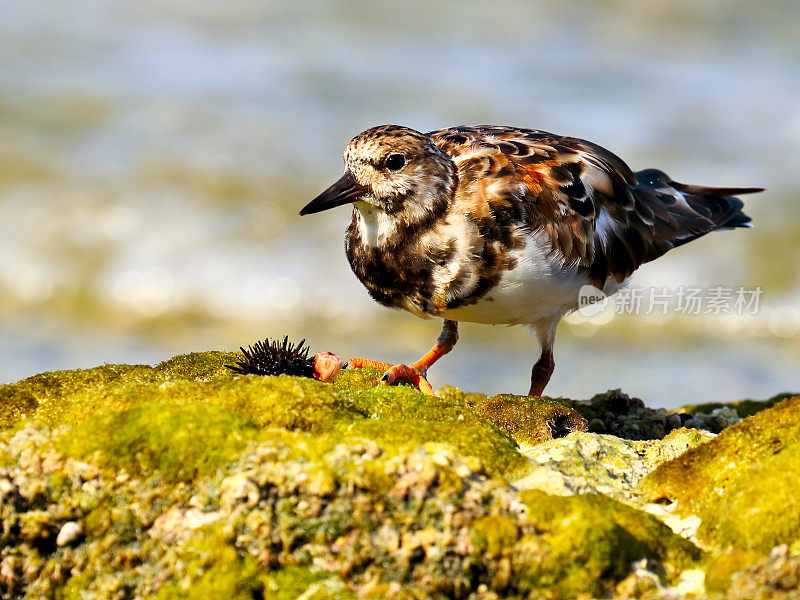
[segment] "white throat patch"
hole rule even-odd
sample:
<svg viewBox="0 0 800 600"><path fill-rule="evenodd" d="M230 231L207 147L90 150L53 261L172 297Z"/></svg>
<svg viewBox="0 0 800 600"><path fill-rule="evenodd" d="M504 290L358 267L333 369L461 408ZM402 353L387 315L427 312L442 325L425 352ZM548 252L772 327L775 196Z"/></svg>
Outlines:
<svg viewBox="0 0 800 600"><path fill-rule="evenodd" d="M397 225L397 220L389 215L384 211L379 209L367 202L363 201L358 201L354 205L357 210L357 223L360 233L362 241L367 245L374 248L385 245L387 240L395 234Z"/></svg>

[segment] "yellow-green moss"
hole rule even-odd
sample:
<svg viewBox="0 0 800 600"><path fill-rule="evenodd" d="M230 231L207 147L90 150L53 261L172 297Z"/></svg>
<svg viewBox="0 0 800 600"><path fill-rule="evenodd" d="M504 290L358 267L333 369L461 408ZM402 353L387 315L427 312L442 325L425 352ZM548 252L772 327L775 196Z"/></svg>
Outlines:
<svg viewBox="0 0 800 600"><path fill-rule="evenodd" d="M505 515L489 515L474 522L472 528L472 542L478 551L494 557L498 557L514 546L519 535L518 530L518 523Z"/></svg>
<svg viewBox="0 0 800 600"><path fill-rule="evenodd" d="M266 597L272 600L296 600L300 598L307 600L349 600L356 597L345 585L341 578L336 573L315 571L308 568L295 566L289 566L277 571L270 572L266 578Z"/></svg>
<svg viewBox="0 0 800 600"><path fill-rule="evenodd" d="M374 388L379 385L383 372L377 369L365 368L360 368L356 369L343 369L337 376L333 384L334 389L345 391L361 390Z"/></svg>
<svg viewBox="0 0 800 600"><path fill-rule="evenodd" d="M740 550L733 549L729 551L711 556L707 562L706 567L706 574L704 583L706 590L709 594L724 594L730 587L732 576L736 573L756 563L762 558L761 554Z"/></svg>
<svg viewBox="0 0 800 600"><path fill-rule="evenodd" d="M48 372L33 376L16 383L0 386L0 427L5 428L13 426L23 419L33 415L40 406L57 411L64 400L72 396L119 385L130 376L138 376L142 373L148 373L153 369L147 366L107 365L106 366L80 370Z"/></svg>
<svg viewBox="0 0 800 600"><path fill-rule="evenodd" d="M474 407L485 402L489 396L485 394L470 392L464 392L460 389L453 386L443 386L436 391L437 395L453 402L464 404L470 407Z"/></svg>
<svg viewBox="0 0 800 600"><path fill-rule="evenodd" d="M167 482L188 481L213 474L218 468L235 459L248 443L259 435L260 430L234 413L215 406L198 404L180 405L161 403L146 403L134 407L93 416L77 424L64 435L57 445L64 454L85 460L91 460L99 465L116 471L123 469L133 476L144 477L158 472Z"/></svg>
<svg viewBox="0 0 800 600"><path fill-rule="evenodd" d="M175 381L223 381L232 379L234 374L223 365L233 363L237 354L220 352L204 352L177 356L154 367L146 365L106 365L89 369L48 372L33 376L16 383L0 386L0 429L13 427L25 419L32 418L39 423L50 427L74 422L108 408L123 408L128 405L122 392Z"/></svg>
<svg viewBox="0 0 800 600"><path fill-rule="evenodd" d="M588 422L565 402L505 394L492 397L474 407L476 412L489 420L513 437L518 443L532 445L559 437L563 437L572 431L586 431Z"/></svg>
<svg viewBox="0 0 800 600"><path fill-rule="evenodd" d="M688 541L676 535L665 525L653 517L601 495L591 494L566 497L552 496L537 490L521 492L521 498L529 509L527 520L533 524L536 533L525 536L514 550L517 560L526 563L527 573L524 589L543 592L554 598L573 598L581 594L601 595L630 572L632 562L644 558L654 559L664 565L667 580L672 580L684 569L696 566L702 555L701 551Z"/></svg>
<svg viewBox="0 0 800 600"><path fill-rule="evenodd" d="M394 387L382 386L367 390L355 390L347 395L357 410L369 418L348 425L341 431L342 435L372 439L381 444L396 448L414 446L429 442L450 443L461 455L478 457L490 473L509 473L525 466L526 461L518 452L514 440L485 420L468 407L436 396L426 396L412 388L404 386Z"/></svg>
<svg viewBox="0 0 800 600"><path fill-rule="evenodd" d="M237 358L237 353L211 351L209 352L198 352L182 355L178 355L157 365L154 369L160 376L167 380L183 379L188 380L215 381L223 381L233 379L234 373L225 365L234 365Z"/></svg>
<svg viewBox="0 0 800 600"><path fill-rule="evenodd" d="M446 442L466 456L480 457L489 473L508 473L525 465L513 440L458 401L425 396L409 386L373 387L379 372L367 369L345 372L336 386L306 378L243 376L234 378L224 365L233 363L235 354L211 352L178 356L155 367L112 365L83 370L47 373L3 387L3 425L10 426L29 420L41 428L88 422L75 428L65 437L62 448L78 457L96 453L105 466L124 466L111 457L114 453L130 454L125 445L132 444L144 462L125 465L138 473L153 470L174 478L194 477L188 471L172 468L173 461L189 460L204 448L167 442L170 438L191 430L202 439L203 413L208 410L220 431L237 432L233 440L253 426L314 433L318 444L327 449L347 440L370 439L393 452L431 442ZM236 444L228 446L217 440L208 457L197 454L198 474L207 474L221 464L219 457L232 457ZM109 430L111 434L92 440L91 431ZM213 410L211 406L231 412L230 417ZM163 466L157 457L166 452ZM258 437L247 433L246 439Z"/></svg>
<svg viewBox="0 0 800 600"><path fill-rule="evenodd" d="M155 596L155 600L181 600L218 598L228 600L248 600L265 597L265 572L253 557L239 554L229 541L218 535L201 535L178 551L178 563L185 574L176 581L172 581L161 587Z"/></svg>
<svg viewBox="0 0 800 600"><path fill-rule="evenodd" d="M251 600L255 598L268 598L272 600L294 600L301 597L310 600L349 600L354 597L337 574L301 566L290 565L277 570L271 570L257 561L254 557L236 550L228 536L220 526L202 530L168 555L168 563L177 566L174 576L153 596L157 600L209 600L218 598L228 600Z"/></svg>
<svg viewBox="0 0 800 600"><path fill-rule="evenodd" d="M643 490L652 501L664 498L677 502L680 513L697 515L703 520L697 535L705 542L718 546L765 552L777 544L792 542L800 537L800 496L797 492L800 475L800 397L794 397L756 414L725 430L717 437L658 467L643 483Z"/></svg>
<svg viewBox="0 0 800 600"><path fill-rule="evenodd" d="M673 412L693 414L711 414L713 410L720 408L731 408L735 410L739 417L744 418L755 414L763 410L770 408L783 400L790 398L796 395L791 393L780 393L766 400L754 400L748 399L726 403L708 403L692 405L685 405Z"/></svg>
<svg viewBox="0 0 800 600"><path fill-rule="evenodd" d="M350 421L364 418L347 399L333 390L330 386L311 379L283 376L263 377L250 375L227 381L172 381L156 386L137 386L119 391L115 396L123 404L146 401L153 402L170 402L185 405L204 403L221 407L236 413L249 422L262 427L278 427L287 429L313 432L330 431L338 419Z"/></svg>

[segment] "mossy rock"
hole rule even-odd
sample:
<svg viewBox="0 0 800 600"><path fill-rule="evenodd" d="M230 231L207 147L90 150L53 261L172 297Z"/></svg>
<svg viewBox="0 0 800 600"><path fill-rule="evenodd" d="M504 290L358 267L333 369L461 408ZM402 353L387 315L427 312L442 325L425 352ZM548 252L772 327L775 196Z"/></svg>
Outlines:
<svg viewBox="0 0 800 600"><path fill-rule="evenodd" d="M42 425L52 427L67 423L73 423L108 409L125 408L130 405L130 396L159 385L182 381L214 382L231 380L234 374L224 366L233 362L237 354L220 352L204 352L177 356L154 367L146 365L106 365L88 369L48 372L33 376L14 383L0 386L0 429L10 428L30 418Z"/></svg>
<svg viewBox="0 0 800 600"><path fill-rule="evenodd" d="M191 430L202 440L202 410L221 432L232 440L263 439L264 432L253 432L252 426L314 433L321 448L356 439L370 439L397 451L429 442L445 441L468 456L477 456L491 473L505 474L524 467L526 461L518 452L514 441L462 403L424 395L407 386L373 387L374 373L348 373L336 387L305 378L244 376L234 378L225 365L234 363L235 354L212 352L178 356L155 367L143 366L109 365L92 369L47 373L0 387L2 414L0 421L8 429L26 422L42 428L89 422L70 431L60 447L73 457L97 454L100 463L117 468L123 466L114 458L126 447L135 448L140 457L132 460L149 471L177 460L202 465L196 473L170 467L159 470L166 476L192 479L199 474L209 474L210 465L219 465L223 456L233 456L234 441L225 451L220 450L222 443L179 448L192 440ZM185 410L185 427L181 428L181 412ZM168 450L171 458L156 459ZM144 471L128 463L139 475ZM231 412L228 419L221 410Z"/></svg>
<svg viewBox="0 0 800 600"><path fill-rule="evenodd" d="M154 596L155 600L179 600L223 598L227 600L251 600L255 598L268 598L276 600L295 600L300 597L310 600L349 600L356 598L337 574L307 567L289 566L274 570L265 568L252 556L238 552L229 538L221 528L213 528L200 534L166 554L163 560L167 569L175 569L174 565L179 565L175 579L160 588Z"/></svg>
<svg viewBox="0 0 800 600"><path fill-rule="evenodd" d="M745 418L772 407L782 401L797 395L793 393L780 393L766 400L756 400L748 399L725 403L707 403L683 406L673 412L695 415L701 414L710 415L715 409L728 408L733 409L741 418Z"/></svg>
<svg viewBox="0 0 800 600"><path fill-rule="evenodd" d="M527 520L533 524L535 533L526 535L513 550L517 561L524 564L525 581L523 591L543 593L545 597L560 598L573 598L583 595L606 597L612 593L614 586L629 573L633 562L647 558L658 562L665 570L666 581L674 581L682 570L696 567L703 553L688 541L676 535L665 525L653 517L599 494L589 494L566 497L552 496L537 490L521 492L521 498L528 508Z"/></svg>
<svg viewBox="0 0 800 600"><path fill-rule="evenodd" d="M547 441L535 446L522 448L522 452L531 460L531 466L522 478L513 482L518 489L536 489L559 495L571 495L591 492L604 494L624 501L638 500L637 487L643 478L659 465L708 440L710 435L696 430L679 429L670 433L662 440L628 440L609 435L589 433L574 433L564 438Z"/></svg>
<svg viewBox="0 0 800 600"><path fill-rule="evenodd" d="M659 441L634 441L633 445L639 452L646 464L648 472L653 470L660 465L676 458L689 450L709 441L714 438L713 434L702 430L680 428L672 431Z"/></svg>
<svg viewBox="0 0 800 600"><path fill-rule="evenodd" d="M368 418L347 426L346 435L355 438L372 439L390 447L406 447L412 443L441 442L452 445L461 455L478 457L490 472L510 474L524 468L527 463L519 452L513 439L468 407L439 397L423 395L416 390L405 386L393 387L381 386L376 388L352 391L346 396L357 410Z"/></svg>
<svg viewBox="0 0 800 600"><path fill-rule="evenodd" d="M643 490L652 501L677 501L680 514L696 514L702 522L698 531L699 538L708 544L721 548L731 547L747 551L767 552L776 545L791 543L800 538L800 496L797 492L800 478L800 396L781 402L726 429L717 437L662 465L643 481Z"/></svg>
<svg viewBox="0 0 800 600"><path fill-rule="evenodd" d="M248 443L259 437L260 429L237 414L217 406L198 404L183 405L163 403L146 403L126 409L104 413L89 418L72 427L59 441L57 448L67 455L90 461L113 471L125 471L132 476L143 478L157 472L168 482L188 481L213 475L217 469L238 457Z"/></svg>
<svg viewBox="0 0 800 600"><path fill-rule="evenodd" d="M465 392L458 388L453 386L443 386L436 391L438 396L470 407L474 407L483 403L488 399L488 395L479 393Z"/></svg>
<svg viewBox="0 0 800 600"><path fill-rule="evenodd" d="M563 437L574 431L587 431L587 421L565 402L560 401L505 394L492 397L474 407L475 411L511 435L519 444L534 445L550 440Z"/></svg>
<svg viewBox="0 0 800 600"><path fill-rule="evenodd" d="M647 559L656 590L675 584L682 571L707 565L717 590L734 583L749 559L716 562L646 513L596 493L560 497L511 485L532 470L515 439L545 468L602 482L626 473L625 489L632 488L645 471L694 445L709 446L721 441L688 429L648 442L582 433L550 439L584 424L571 401L508 396L492 398L443 387L439 397L429 397L408 386L378 387L379 370L344 371L333 385L305 378L237 376L224 366L235 362L236 354L211 352L178 356L156 366L118 365L42 374L0 389L0 596L37 598L279 598L335 599L368 598L561 598L626 597L639 560ZM796 461L792 444L798 433L788 412L777 414L780 444L761 438L770 432L768 419L751 432L753 455L744 464L755 473L781 455ZM611 419L613 411L625 412L625 431L657 415L613 391L588 407ZM723 483L736 493L749 494L733 476ZM681 481L700 481L706 472L686 470Z"/></svg>

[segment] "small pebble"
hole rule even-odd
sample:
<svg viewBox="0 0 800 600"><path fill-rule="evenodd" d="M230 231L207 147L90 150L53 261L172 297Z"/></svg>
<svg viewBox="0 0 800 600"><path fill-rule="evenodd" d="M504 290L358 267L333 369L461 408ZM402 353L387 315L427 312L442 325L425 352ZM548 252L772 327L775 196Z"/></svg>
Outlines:
<svg viewBox="0 0 800 600"><path fill-rule="evenodd" d="M70 544L76 541L82 537L84 533L83 525L74 521L68 521L63 524L58 534L56 542L59 547L62 547Z"/></svg>

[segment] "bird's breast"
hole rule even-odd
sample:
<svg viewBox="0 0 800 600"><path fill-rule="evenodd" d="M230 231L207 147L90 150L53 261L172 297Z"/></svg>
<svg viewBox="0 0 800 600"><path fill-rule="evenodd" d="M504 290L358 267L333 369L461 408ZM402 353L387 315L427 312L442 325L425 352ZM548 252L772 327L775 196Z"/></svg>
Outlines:
<svg viewBox="0 0 800 600"><path fill-rule="evenodd" d="M437 314L435 280L436 261L418 245L419 240L405 240L393 231L390 223L381 223L382 215L364 214L356 208L347 231L345 245L346 254L352 270L374 300L386 306L403 309L422 317Z"/></svg>
<svg viewBox="0 0 800 600"><path fill-rule="evenodd" d="M492 275L492 284L484 293L471 296L460 302L454 302L440 315L450 320L494 324L529 324L551 319L555 315L562 315L577 306L580 287L588 282L588 277L575 266L567 264L552 252L552 247L544 234L528 232L521 246L508 251L506 258L506 268L498 269Z"/></svg>
<svg viewBox="0 0 800 600"><path fill-rule="evenodd" d="M355 210L346 237L346 252L352 269L373 298L383 305L406 310L421 317L438 316L454 320L494 324L532 323L547 315L566 310L577 301L579 288L587 281L584 275L554 256L550 242L544 234L521 229L492 237L468 219L452 219L425 233L393 244L382 243L378 224Z"/></svg>

